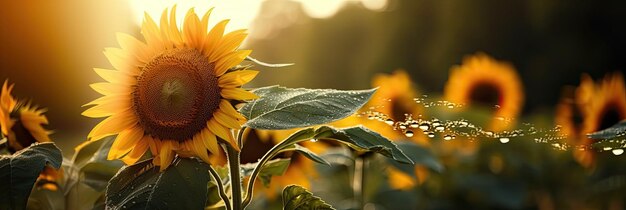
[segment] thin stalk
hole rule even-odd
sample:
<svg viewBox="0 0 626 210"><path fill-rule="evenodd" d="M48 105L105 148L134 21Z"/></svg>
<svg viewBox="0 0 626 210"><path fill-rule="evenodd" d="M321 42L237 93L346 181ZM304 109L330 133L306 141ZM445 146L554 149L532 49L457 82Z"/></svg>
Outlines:
<svg viewBox="0 0 626 210"><path fill-rule="evenodd" d="M356 158L355 158L353 178L352 182L353 192L353 196L356 202L357 206L358 209L362 209L365 203L364 192L366 182L365 178L366 174L365 171L366 169L367 159L362 157L358 157Z"/></svg>
<svg viewBox="0 0 626 210"><path fill-rule="evenodd" d="M230 172L231 186L232 202L233 210L243 210L242 201L242 182L241 178L240 159L240 153L236 149L229 145L225 145L226 149Z"/></svg>
<svg viewBox="0 0 626 210"><path fill-rule="evenodd" d="M218 174L213 167L209 167L210 174L212 175L216 182L219 192L219 194L225 205L226 210L232 210L232 209L229 198L228 197L225 192L223 184L221 178Z"/></svg>

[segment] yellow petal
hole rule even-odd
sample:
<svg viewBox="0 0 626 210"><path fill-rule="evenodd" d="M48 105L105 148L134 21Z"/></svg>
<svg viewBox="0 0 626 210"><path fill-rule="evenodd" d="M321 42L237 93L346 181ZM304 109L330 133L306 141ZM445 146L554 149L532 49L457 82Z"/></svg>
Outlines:
<svg viewBox="0 0 626 210"><path fill-rule="evenodd" d="M133 85L136 83L136 79L128 74L117 70L111 70L98 68L94 68L94 71L101 77L105 80L111 83L123 84L128 85Z"/></svg>
<svg viewBox="0 0 626 210"><path fill-rule="evenodd" d="M143 137L144 133L143 129L139 128L138 126L134 126L134 127L126 129L120 132L115 140L112 145L107 158L109 160L118 159L125 155L132 150L135 146Z"/></svg>
<svg viewBox="0 0 626 210"><path fill-rule="evenodd" d="M231 52L229 53L225 56L217 60L215 71L217 76L221 76L222 75L229 69L234 66L241 63L252 51L250 50L238 50L240 51Z"/></svg>
<svg viewBox="0 0 626 210"><path fill-rule="evenodd" d="M123 104L127 102L130 102L130 94L125 94L127 95L106 95L92 101L82 106L83 107L94 105L103 104L113 103L114 104L119 104L119 103Z"/></svg>
<svg viewBox="0 0 626 210"><path fill-rule="evenodd" d="M168 18L167 13L168 15L168 8L164 9L161 15L160 24L160 28L161 40L165 48L165 49L169 49L173 48L174 44L171 40L170 37L169 31Z"/></svg>
<svg viewBox="0 0 626 210"><path fill-rule="evenodd" d="M153 19L149 16L147 12L145 13L144 14L144 21L142 25L141 33L143 34L144 38L146 41L148 46L152 48L150 49L154 51L159 51L164 49L164 44L163 46L161 35L160 37L160 32L156 24Z"/></svg>
<svg viewBox="0 0 626 210"><path fill-rule="evenodd" d="M221 90L221 96L227 99L240 100L250 100L259 98L258 96L252 93L241 88L225 88Z"/></svg>
<svg viewBox="0 0 626 210"><path fill-rule="evenodd" d="M206 148L213 154L217 154L220 152L217 140L215 134L213 134L210 130L206 129L203 129L201 132L202 137L202 141L205 147Z"/></svg>
<svg viewBox="0 0 626 210"><path fill-rule="evenodd" d="M218 44L222 38L226 26L230 20L226 19L228 20L223 20L216 24L211 30L206 37L204 44L205 46L204 45L205 52L207 56L212 54L213 51L215 51ZM209 60L210 62L214 62L216 60Z"/></svg>
<svg viewBox="0 0 626 210"><path fill-rule="evenodd" d="M168 26L170 40L178 47L182 47L183 43L181 34L178 28L176 20L176 5L174 5L171 10L170 12L169 21L169 28Z"/></svg>
<svg viewBox="0 0 626 210"><path fill-rule="evenodd" d="M190 8L186 14L183 26L183 39L187 44L187 46L194 48L200 48L201 45L204 40L202 40L206 31L201 32L199 31L200 27L200 21L198 17L195 13L194 8Z"/></svg>
<svg viewBox="0 0 626 210"><path fill-rule="evenodd" d="M227 73L219 77L219 86L223 88L225 87L232 88L241 86L249 82L253 79L258 75L259 71L249 70L241 70L239 71L235 71Z"/></svg>
<svg viewBox="0 0 626 210"><path fill-rule="evenodd" d="M237 30L229 33L223 36L219 43L213 48L215 48L211 53L209 56L209 61L214 62L218 59L227 54L237 49L246 37L247 35L245 28L241 30Z"/></svg>
<svg viewBox="0 0 626 210"><path fill-rule="evenodd" d="M162 145L161 150L159 155L160 159L160 171L164 171L172 162L174 157L172 140L164 140L163 142L162 140Z"/></svg>
<svg viewBox="0 0 626 210"><path fill-rule="evenodd" d="M103 82L101 83L94 83L89 86L97 92L103 95L117 95L130 94L130 90L129 86L119 84Z"/></svg>
<svg viewBox="0 0 626 210"><path fill-rule="evenodd" d="M210 160L206 147L204 146L203 139L199 136L202 136L199 134L195 135L199 138L194 137L192 141L189 142L191 143L190 146L192 151L205 162L210 164Z"/></svg>
<svg viewBox="0 0 626 210"><path fill-rule="evenodd" d="M228 100L221 99L219 106L220 111L221 111L228 115L237 119L245 119L245 117L240 113L236 110L234 108Z"/></svg>
<svg viewBox="0 0 626 210"><path fill-rule="evenodd" d="M236 118L232 118L232 117L226 114L221 111L216 111L215 113L214 111L213 118L214 118L221 124L229 128L234 129L240 129L241 127L241 126L237 120Z"/></svg>
<svg viewBox="0 0 626 210"><path fill-rule="evenodd" d="M148 141L150 150L152 154L152 156L158 156L159 154L160 149L161 145L161 141L155 138L153 138L149 136L147 136Z"/></svg>
<svg viewBox="0 0 626 210"><path fill-rule="evenodd" d="M143 42L130 35L123 33L117 33L116 36L121 48L127 53L131 55L134 55L137 59L143 63L147 63L152 56L153 52L152 54L148 49L147 45Z"/></svg>
<svg viewBox="0 0 626 210"><path fill-rule="evenodd" d="M148 149L149 144L146 138L140 140L134 147L130 153L129 153L121 159L126 165L130 165L134 164L145 154Z"/></svg>
<svg viewBox="0 0 626 210"><path fill-rule="evenodd" d="M222 139L228 142L231 146L237 150L239 150L240 149L232 134L230 130L224 127L220 124L217 122L215 118L212 118L207 124L207 126L212 133L213 133Z"/></svg>
<svg viewBox="0 0 626 210"><path fill-rule="evenodd" d="M104 52L103 52L113 67L118 70L127 73L131 75L138 75L139 71L139 62L137 59L133 58L127 53L123 50L118 48L105 48Z"/></svg>
<svg viewBox="0 0 626 210"><path fill-rule="evenodd" d="M113 115L107 118L94 127L90 133L89 132L88 138L93 139L97 139L118 133L123 130L131 127L137 124L137 120L133 113L127 110L128 111L121 112Z"/></svg>

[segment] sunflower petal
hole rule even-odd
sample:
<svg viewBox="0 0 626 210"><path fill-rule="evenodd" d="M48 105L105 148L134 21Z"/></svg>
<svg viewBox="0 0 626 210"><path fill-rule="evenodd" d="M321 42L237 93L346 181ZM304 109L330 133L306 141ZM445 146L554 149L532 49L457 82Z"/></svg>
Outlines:
<svg viewBox="0 0 626 210"><path fill-rule="evenodd" d="M102 121L94 127L90 133L89 132L88 138L94 140L111 135L113 135L125 129L133 126L137 124L137 120L133 113L128 110L113 115L109 117Z"/></svg>
<svg viewBox="0 0 626 210"><path fill-rule="evenodd" d="M204 49L206 49L206 52L205 52L207 56L211 55L222 38L225 30L226 25L227 25L230 20L226 19L221 21L214 26L208 34L205 39L204 46L205 44ZM214 62L216 60L209 60L210 62Z"/></svg>
<svg viewBox="0 0 626 210"><path fill-rule="evenodd" d="M221 90L221 96L227 99L240 100L250 100L259 98L260 97L252 93L241 88L225 88Z"/></svg>
<svg viewBox="0 0 626 210"><path fill-rule="evenodd" d="M94 83L89 86L97 92L103 95L121 95L130 93L130 89L128 85L123 85L112 83L103 82L99 83Z"/></svg>
<svg viewBox="0 0 626 210"><path fill-rule="evenodd" d="M216 71L216 75L219 76L223 75L227 70L236 65L241 63L252 51L250 50L238 50L240 51L231 52L221 58L217 60L215 71Z"/></svg>
<svg viewBox="0 0 626 210"><path fill-rule="evenodd" d="M136 79L135 79L128 74L117 70L111 70L98 68L94 68L94 71L101 77L105 80L111 83L124 84L129 85L133 85L136 83Z"/></svg>
<svg viewBox="0 0 626 210"><path fill-rule="evenodd" d="M199 48L202 45L204 34L207 31L200 32L200 21L194 10L194 8L190 8L186 14L183 26L183 39L188 46L193 47Z"/></svg>
<svg viewBox="0 0 626 210"><path fill-rule="evenodd" d="M215 118L212 118L207 124L207 126L211 132L215 134L215 135L228 142L231 146L237 150L239 150L240 149L233 136L229 129L226 128L219 123L217 122Z"/></svg>
<svg viewBox="0 0 626 210"><path fill-rule="evenodd" d="M236 118L233 118L230 116L221 111L216 111L213 116L219 123L229 128L234 129L240 129L241 127L241 126L237 120Z"/></svg>
<svg viewBox="0 0 626 210"><path fill-rule="evenodd" d="M158 156L160 149L161 145L161 141L155 138L153 138L149 136L147 136L150 150L153 156Z"/></svg>
<svg viewBox="0 0 626 210"><path fill-rule="evenodd" d="M183 45L183 41L182 36L178 28L176 20L176 5L174 5L171 10L170 12L169 21L169 26L167 29L169 32L169 37L174 44L178 47L180 47ZM164 29L163 27L162 30Z"/></svg>
<svg viewBox="0 0 626 210"><path fill-rule="evenodd" d="M213 134L210 130L206 129L203 129L201 132L202 137L202 141L206 149L207 148L212 154L216 154L220 153L219 147L215 134Z"/></svg>
<svg viewBox="0 0 626 210"><path fill-rule="evenodd" d="M234 71L223 75L218 79L220 88L221 87L228 87L232 88L241 86L249 82L253 79L258 75L259 71L251 70L241 70L239 71Z"/></svg>
<svg viewBox="0 0 626 210"><path fill-rule="evenodd" d="M140 61L144 63L146 63L151 58L152 54L148 49L147 45L143 42L130 35L123 33L118 33L116 34L118 42L121 48L129 54L134 55Z"/></svg>
<svg viewBox="0 0 626 210"><path fill-rule="evenodd" d="M132 150L135 146L143 137L144 133L143 129L142 129L137 126L132 127L132 128L121 131L113 143L107 157L108 160L118 159L122 157Z"/></svg>
<svg viewBox="0 0 626 210"><path fill-rule="evenodd" d="M129 153L121 159L126 165L131 165L137 162L146 152L148 150L149 144L146 138L145 138L141 140L134 146L134 147L130 153Z"/></svg>
<svg viewBox="0 0 626 210"><path fill-rule="evenodd" d="M138 60L136 60L132 58L123 50L118 48L105 48L104 52L103 52L105 56L109 61L114 68L120 71L127 73L131 75L138 75L139 71L138 64Z"/></svg>
<svg viewBox="0 0 626 210"><path fill-rule="evenodd" d="M207 149L204 145L202 137L201 139L201 134L197 134L197 139L195 136L193 139L190 146L192 151L205 162L210 164L210 159L207 150Z"/></svg>
<svg viewBox="0 0 626 210"><path fill-rule="evenodd" d="M222 38L215 48L211 53L209 56L209 61L213 62L218 60L220 58L235 50L240 46L243 41L247 36L246 29L243 29L239 30L233 31L223 36Z"/></svg>
<svg viewBox="0 0 626 210"><path fill-rule="evenodd" d="M161 150L159 155L160 159L160 171L164 171L172 162L175 154L173 152L173 141L171 140L164 140L163 142L162 140L162 145Z"/></svg>
<svg viewBox="0 0 626 210"><path fill-rule="evenodd" d="M150 49L154 51L159 51L164 49L164 46L161 39L159 29L154 20L149 16L147 12L145 13L144 14L144 21L142 25L141 33L143 34L144 38L146 41L148 46L152 48Z"/></svg>

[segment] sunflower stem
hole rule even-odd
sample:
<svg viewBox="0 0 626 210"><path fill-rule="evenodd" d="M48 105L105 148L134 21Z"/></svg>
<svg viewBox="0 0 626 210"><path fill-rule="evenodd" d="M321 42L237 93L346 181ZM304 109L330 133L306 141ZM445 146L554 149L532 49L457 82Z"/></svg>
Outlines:
<svg viewBox="0 0 626 210"><path fill-rule="evenodd" d="M356 157L355 160L354 166L353 181L352 183L354 200L356 201L357 209L362 209L365 203L365 199L364 192L366 182L365 177L366 173L365 172L367 164L367 159L363 157Z"/></svg>
<svg viewBox="0 0 626 210"><path fill-rule="evenodd" d="M209 167L210 174L212 175L215 180L217 186L219 191L219 195L222 200L223 200L226 210L232 210L231 204L229 199L226 193L225 192L221 177L219 175L215 170L213 167Z"/></svg>
<svg viewBox="0 0 626 210"><path fill-rule="evenodd" d="M229 145L225 145L228 159L230 172L231 185L232 203L233 210L243 210L242 199L242 184L240 162L240 153L236 149Z"/></svg>

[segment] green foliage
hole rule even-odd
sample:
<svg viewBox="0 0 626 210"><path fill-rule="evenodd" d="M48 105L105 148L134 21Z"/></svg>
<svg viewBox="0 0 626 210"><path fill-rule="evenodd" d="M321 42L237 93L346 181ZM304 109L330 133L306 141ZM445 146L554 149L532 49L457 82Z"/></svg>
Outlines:
<svg viewBox="0 0 626 210"><path fill-rule="evenodd" d="M106 138L98 141L90 141L79 149L74 155L72 159L72 164L65 171L68 178L67 189L67 202L66 204L68 209L86 209L103 207L104 203L103 198L109 181L118 171L124 165L120 160L107 160L107 155L115 138Z"/></svg>
<svg viewBox="0 0 626 210"><path fill-rule="evenodd" d="M106 205L107 209L203 209L208 195L208 183L210 180L210 176L208 172L210 165L195 159L183 158L176 158L172 164L164 171L160 172L158 167L153 166L151 159L124 168L112 178L107 188L106 197Z"/></svg>
<svg viewBox="0 0 626 210"><path fill-rule="evenodd" d="M421 165L425 166L431 170L438 172L442 172L444 170L444 166L440 162L437 157L433 154L431 150L422 146L409 141L399 141L401 142L396 142L397 146L417 165ZM408 174L410 174L415 177L415 173L414 166L405 164L399 164L395 161L389 161L393 166L399 169Z"/></svg>
<svg viewBox="0 0 626 210"><path fill-rule="evenodd" d="M62 159L61 151L56 147L54 143L38 143L23 149L13 155L0 157L0 209L25 209L27 201L36 180L43 168L48 164L57 169L61 167Z"/></svg>
<svg viewBox="0 0 626 210"><path fill-rule="evenodd" d="M277 159L271 160L264 164L261 170L258 175L262 182L265 187L269 186L272 176L280 176L284 174L288 168L291 160L287 158L288 159ZM255 167L257 167L258 163L251 163L249 164L241 165L241 169L243 170L243 176L247 176L251 174Z"/></svg>
<svg viewBox="0 0 626 210"><path fill-rule="evenodd" d="M282 151L288 150L292 150L301 154L309 159L321 164L328 165L330 165L330 163L307 148L299 145L300 144L295 144L284 150Z"/></svg>
<svg viewBox="0 0 626 210"><path fill-rule="evenodd" d="M614 148L622 148L626 147L626 121L622 121L617 124L609 128L589 134L588 137L593 139L600 140L596 143L593 146L601 148L607 147Z"/></svg>
<svg viewBox="0 0 626 210"><path fill-rule="evenodd" d="M320 198L315 196L304 188L300 186L296 185L291 185L286 187L283 191L282 199L283 201L283 210L301 210L318 209L322 210L325 209L330 210L334 208L320 199Z"/></svg>
<svg viewBox="0 0 626 210"><path fill-rule="evenodd" d="M328 123L344 118L352 114L356 111L368 101L376 89L353 91L344 91L329 89L307 89L301 88L293 89L277 86L271 86L253 90L260 98L243 106L240 111L248 120L245 126L257 129L277 130L306 127Z"/></svg>

